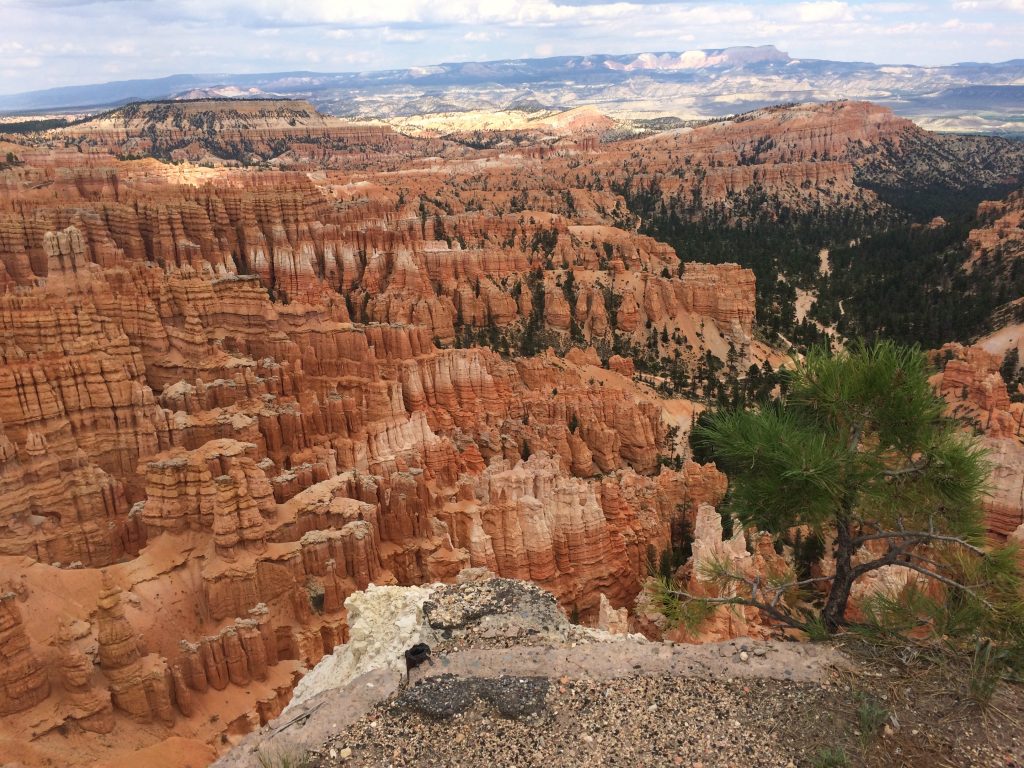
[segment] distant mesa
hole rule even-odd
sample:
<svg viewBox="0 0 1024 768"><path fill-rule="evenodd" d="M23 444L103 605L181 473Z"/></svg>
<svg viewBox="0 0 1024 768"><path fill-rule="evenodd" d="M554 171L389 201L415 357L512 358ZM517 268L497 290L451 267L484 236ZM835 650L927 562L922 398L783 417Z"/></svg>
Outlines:
<svg viewBox="0 0 1024 768"><path fill-rule="evenodd" d="M134 102L58 129L58 134L94 151L103 150L124 159L147 157L173 161L187 161L217 165L230 164L251 165L292 158L298 147L308 147L315 153L318 147L342 153L356 147L385 151L409 142L387 127L359 125L320 113L309 101L280 98L200 98Z"/></svg>
<svg viewBox="0 0 1024 768"><path fill-rule="evenodd" d="M275 95L254 87L243 89L232 85L203 88L196 88L174 95L175 100L222 99L242 99L265 98L274 98Z"/></svg>
<svg viewBox="0 0 1024 768"><path fill-rule="evenodd" d="M619 55L600 54L477 62L445 63L404 69L354 73L283 72L251 74L209 73L66 87L0 96L0 112L93 111L142 100L209 98L303 98L327 114L359 120L388 120L428 114L475 111L544 111L592 105L615 119L654 119L670 116L690 120L722 117L773 104L857 98L880 103L926 127L944 131L1020 134L1020 83L1024 82L1024 59L995 63L967 63L933 67L793 58L772 45L666 52L641 52Z"/></svg>

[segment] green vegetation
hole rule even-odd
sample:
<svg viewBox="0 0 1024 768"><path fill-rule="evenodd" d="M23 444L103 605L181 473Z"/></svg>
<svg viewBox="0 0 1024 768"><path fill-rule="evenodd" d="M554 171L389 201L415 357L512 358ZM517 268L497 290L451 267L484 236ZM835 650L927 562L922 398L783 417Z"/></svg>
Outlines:
<svg viewBox="0 0 1024 768"><path fill-rule="evenodd" d="M19 121L0 123L0 134L22 134L33 133L58 128L64 127L82 122L78 120L73 123L64 118L46 119L30 119Z"/></svg>
<svg viewBox="0 0 1024 768"><path fill-rule="evenodd" d="M646 187L638 187L628 181L612 188L624 197L630 211L642 221L641 232L672 245L680 259L679 271L682 275L686 262L719 263L733 262L753 270L757 281L756 320L761 329L772 338L779 333L802 348L825 339L812 323L796 321L797 288L811 289L817 286L820 250L884 228L894 216L868 216L856 205L817 206L809 211L798 211L777 197L753 186L742 193L733 193L725 203L705 204L699 196L689 199L674 197L663 200L659 183L653 181Z"/></svg>
<svg viewBox="0 0 1024 768"><path fill-rule="evenodd" d="M885 722L889 716L889 711L881 702L869 694L863 693L859 696L859 701L856 710L858 729L863 748L867 747L880 733Z"/></svg>
<svg viewBox="0 0 1024 768"><path fill-rule="evenodd" d="M839 332L849 338L889 338L906 344L917 343L934 348L952 340L967 341L985 332L995 308L1024 293L1024 262L1015 261L1007 273L996 261L980 261L969 273L961 268L968 256L964 243L971 228L978 225L972 214L935 228L901 224L830 250L831 276L821 281L817 302L810 316L826 325L834 324Z"/></svg>
<svg viewBox="0 0 1024 768"><path fill-rule="evenodd" d="M528 460L532 454L532 450L530 446L528 441L524 439L522 445L520 449L520 456L523 462Z"/></svg>
<svg viewBox="0 0 1024 768"><path fill-rule="evenodd" d="M707 601L684 599L675 588L671 578L652 574L653 580L645 586L650 606L667 620L669 627L683 626L688 632L696 633L704 622L708 620L716 607Z"/></svg>
<svg viewBox="0 0 1024 768"><path fill-rule="evenodd" d="M822 747L811 760L811 764L812 768L848 768L850 762L845 752L842 748L834 747Z"/></svg>
<svg viewBox="0 0 1024 768"><path fill-rule="evenodd" d="M1019 358L1019 354L1016 347L1011 347L1007 352L1000 367L1000 373L1006 385L1012 401L1018 402L1024 399L1024 395L1017 390L1024 385L1024 370L1021 366Z"/></svg>
<svg viewBox="0 0 1024 768"><path fill-rule="evenodd" d="M923 631L951 647L972 648L983 637L994 646L982 665L998 676L1019 668L1024 660L1024 610L1017 554L1012 548L986 548L981 500L989 468L979 445L943 414L945 403L929 388L927 359L919 350L887 342L855 345L850 352L833 355L817 347L787 374L788 392L785 398L755 410L719 410L696 425L696 442L731 477L730 495L726 509L744 525L772 532L781 544L795 527L805 527L816 536L833 540L834 575L804 578L795 573L767 574L756 580L734 572L724 563L710 563L704 576L719 584L721 597L709 602L754 606L783 625L810 631L819 626L832 634L850 625L845 611L855 582L881 568L891 565L913 571L914 577L897 596L882 591L860 608L866 615L860 627L879 634ZM868 543L874 548L872 558L854 561L854 554Z"/></svg>
<svg viewBox="0 0 1024 768"><path fill-rule="evenodd" d="M821 201L801 210L756 185L730 194L724 202L704 202L699 189L706 171L699 164L678 169L676 174L698 183L691 195L664 196L658 176L644 181L628 177L611 188L623 197L632 219L618 222L626 228L639 221L641 232L670 244L680 257L680 274L688 261L711 263L735 262L754 271L757 281L756 324L770 341L780 335L801 350L827 340L813 320L835 328L846 338L886 338L933 347L952 340L967 341L987 331L993 310L1024 293L1024 262L1017 261L1006 275L998 263L981 263L968 272L961 269L968 255L963 245L971 228L978 225L975 212L978 201L1005 196L1010 186L988 181L991 162L974 157L970 146L957 148L968 157L967 166L937 174L889 155L883 159L897 168L868 167L858 174L857 184L876 193L884 205L872 208L865 199L818 190ZM797 289L817 295L808 318L796 320ZM823 248L830 250L831 274L820 274L818 252ZM932 227L920 225L942 215L948 224ZM1008 141L1006 150L1012 157L1020 145ZM970 164L978 164L977 178L971 177Z"/></svg>
<svg viewBox="0 0 1024 768"><path fill-rule="evenodd" d="M257 751L257 760L260 768L310 768L312 762L307 752L299 747L281 747L275 750L268 748L262 748Z"/></svg>

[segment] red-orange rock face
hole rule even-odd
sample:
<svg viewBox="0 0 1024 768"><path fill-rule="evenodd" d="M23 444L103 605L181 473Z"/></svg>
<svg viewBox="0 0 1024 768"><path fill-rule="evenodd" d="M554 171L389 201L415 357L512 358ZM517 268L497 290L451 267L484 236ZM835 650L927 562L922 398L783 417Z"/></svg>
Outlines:
<svg viewBox="0 0 1024 768"><path fill-rule="evenodd" d="M986 259L994 259L1001 263L1004 268L1011 268L1014 261L1024 256L1024 193L1018 191L999 201L986 201L980 204L978 210L978 217L982 225L970 232L968 243L972 253L967 265L971 266Z"/></svg>
<svg viewBox="0 0 1024 768"><path fill-rule="evenodd" d="M454 187L431 159L439 142L420 144L374 129L339 141L332 126L301 125L290 133L268 116L248 116L254 151L287 137L292 167L308 163L328 168L358 145L358 173L230 169L116 159L108 153L210 153L164 125L151 145L134 122L82 128L75 137L83 152L37 146L18 150L23 163L0 174L0 591L7 592L0 621L0 711L33 740L40 759L96 763L102 748L89 734L114 732L122 750L150 745L161 731L217 745L277 716L300 672L346 638L344 598L370 584L448 581L469 565L539 582L588 619L632 603L651 557L669 545L674 524L724 495L725 478L711 466L660 467L659 457L671 452L659 397L636 382L628 348L613 356L613 342L647 345L652 326L687 339L664 343L689 358L751 343L754 275L734 265L680 265L669 247L549 198L546 162L562 174L566 157L542 153L530 159L525 206L514 171L523 159L486 161L487 182ZM311 150L292 134L303 130L333 161L295 160ZM461 179L481 172L459 159L466 150L447 150ZM590 193L577 196L581 207L609 202ZM564 358L547 348L580 347ZM60 741L70 726L75 749Z"/></svg>
<svg viewBox="0 0 1024 768"><path fill-rule="evenodd" d="M30 639L26 633L15 593L7 592L0 596L0 665L0 714L8 715L31 708L46 699L50 691L50 684L46 670L33 652Z"/></svg>
<svg viewBox="0 0 1024 768"><path fill-rule="evenodd" d="M217 747L278 715L301 671L347 637L343 600L368 584L446 582L471 565L540 583L589 621L633 603L650 564L679 529L725 495L725 477L712 466L662 461L674 452L665 415L693 414L692 404L663 402L636 374L652 356L692 365L709 354L747 366L772 353L754 338L754 272L732 264L682 264L670 247L640 233L620 191L660 175L660 196L719 205L757 184L796 210L843 204L871 211L878 201L853 184L858 152L881 139L896 143L913 127L870 105L846 104L763 112L752 118L602 146L597 140L483 150L325 119L292 102L189 103L130 109L18 146L19 165L0 171L0 591L6 593L0 614L0 711L33 740L38 759L91 764L102 755L93 733L111 732L123 751L152 744L158 733L185 735ZM995 440L1019 440L1020 414L976 360L948 366L944 391L965 391ZM1010 485L993 529L1005 536L1015 527ZM752 621L714 629L719 636L757 627ZM759 541L750 567L768 562ZM245 139L247 157L224 154ZM183 162L120 159L145 154Z"/></svg>
<svg viewBox="0 0 1024 768"><path fill-rule="evenodd" d="M986 351L980 346L965 347L950 343L936 353L938 360L944 363L943 372L935 377L934 383L949 404L950 413L974 424L988 453L988 460L993 464L988 497L985 501L989 534L999 540L1007 540L1024 522L1024 403L1011 403L999 369L1002 358Z"/></svg>

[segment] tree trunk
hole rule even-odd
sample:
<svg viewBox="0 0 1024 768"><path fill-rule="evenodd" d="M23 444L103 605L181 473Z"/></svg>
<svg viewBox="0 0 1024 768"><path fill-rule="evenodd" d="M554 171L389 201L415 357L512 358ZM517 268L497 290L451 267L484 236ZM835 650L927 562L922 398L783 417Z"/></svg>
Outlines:
<svg viewBox="0 0 1024 768"><path fill-rule="evenodd" d="M835 573L830 592L822 614L822 618L828 631L834 633L845 624L845 613L854 577L852 561L853 551L852 536L847 522L839 521L837 528L837 533L834 552L835 565Z"/></svg>

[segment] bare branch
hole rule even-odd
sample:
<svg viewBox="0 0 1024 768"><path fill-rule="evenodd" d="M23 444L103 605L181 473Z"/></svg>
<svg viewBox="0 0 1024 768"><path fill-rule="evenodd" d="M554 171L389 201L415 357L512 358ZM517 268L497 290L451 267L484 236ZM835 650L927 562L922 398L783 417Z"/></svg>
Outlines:
<svg viewBox="0 0 1024 768"><path fill-rule="evenodd" d="M891 478L897 478L913 474L918 474L924 471L930 465L930 458L926 457L918 462L911 462L902 468L889 470L885 470L881 473L886 477Z"/></svg>
<svg viewBox="0 0 1024 768"><path fill-rule="evenodd" d="M949 565L930 558L925 557L915 552L907 552L908 557L926 564L938 570L949 568Z"/></svg>
<svg viewBox="0 0 1024 768"><path fill-rule="evenodd" d="M777 593L781 594L791 589L804 587L815 583L832 581L835 576L823 576L772 584L769 580L766 585L762 584L762 576L758 575L751 579L738 572L721 571L716 579L710 578L706 580L721 585L728 583L736 583L745 585L755 598L758 591Z"/></svg>
<svg viewBox="0 0 1024 768"><path fill-rule="evenodd" d="M994 606L986 599L975 592L977 586L964 585L952 579L913 563L905 561L900 561L894 564L903 567L904 567L938 581L946 585L969 593L973 595L978 599L987 607L994 610Z"/></svg>
<svg viewBox="0 0 1024 768"><path fill-rule="evenodd" d="M860 516L854 515L851 519L851 523L861 530L866 529L872 529L878 532L882 532L885 530L882 526L879 521L861 518Z"/></svg>
<svg viewBox="0 0 1024 768"><path fill-rule="evenodd" d="M867 542L875 540L898 539L910 540L919 543L936 541L956 544L979 556L985 556L987 552L960 537L921 531L880 531L879 533L862 535L853 539L853 546L858 547Z"/></svg>
<svg viewBox="0 0 1024 768"><path fill-rule="evenodd" d="M786 625L806 632L806 624L797 621L772 605L766 604L756 600L738 597L711 597L697 596L682 590L671 590L667 593L691 600L701 601L709 604L722 605L741 605L755 608L764 612Z"/></svg>
<svg viewBox="0 0 1024 768"><path fill-rule="evenodd" d="M858 448L861 439L864 426L864 422L858 422L852 430L848 446L848 450L852 452Z"/></svg>
<svg viewBox="0 0 1024 768"><path fill-rule="evenodd" d="M904 557L914 557L915 553L908 551L922 543L921 539L903 534L896 537L885 537L904 539L900 544L891 543L883 556L871 561L856 566L851 570L852 580L854 581L869 572L888 565L901 564ZM880 535L863 538L879 539L884 538Z"/></svg>
<svg viewBox="0 0 1024 768"><path fill-rule="evenodd" d="M669 593L693 600L699 600L714 604L723 604L742 605L757 608L789 626L804 630L805 624L798 622L790 617L777 606L788 591L805 587L813 584L832 581L835 576L823 576L785 582L778 584L766 583L760 574L748 579L744 574L723 570L717 574L719 584L743 584L750 592L749 598L736 595L715 598L695 596L682 590L674 590Z"/></svg>
<svg viewBox="0 0 1024 768"><path fill-rule="evenodd" d="M992 604L975 592L976 586L965 585L935 571L913 562L913 560L918 560L938 568L941 564L908 550L926 540L934 537L924 534L917 536L904 534L898 537L905 539L900 545L891 545L885 555L875 560L860 564L853 569L853 577L854 581L864 574L888 565L900 566L924 575L948 586L968 592L974 595L988 607L992 609ZM951 540L973 550L977 549L955 537L943 536L943 540ZM866 538L876 539L897 537L880 535Z"/></svg>

